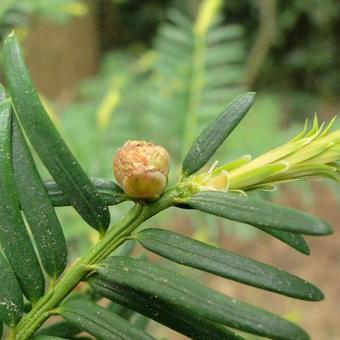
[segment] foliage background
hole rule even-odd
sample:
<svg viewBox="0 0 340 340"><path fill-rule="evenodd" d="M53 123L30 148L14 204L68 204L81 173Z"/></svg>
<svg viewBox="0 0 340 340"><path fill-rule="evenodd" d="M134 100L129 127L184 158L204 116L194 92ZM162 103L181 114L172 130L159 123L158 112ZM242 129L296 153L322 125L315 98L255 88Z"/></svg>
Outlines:
<svg viewBox="0 0 340 340"><path fill-rule="evenodd" d="M185 37L185 31L173 17L173 9L184 15L188 24L194 26L200 1L194 0L179 1L131 0L122 1L94 0L86 2L61 0L45 1L27 0L20 2L6 0L0 4L0 38L15 26L24 41L31 70L51 115L81 162L91 175L111 178L111 158L117 148L128 139L144 138L165 145L172 153L172 175L177 174L186 134L195 134L186 123L193 77L191 66L194 59L194 37L187 37L189 42L184 48L173 42L165 32L170 27L180 28ZM245 0L237 1L222 1L215 17L220 21L212 28L227 27L236 32L231 40L224 41L213 51L214 46L207 46L206 57L217 53L225 66L222 76L232 80L220 88L208 105L197 110L196 129L218 113L233 95L243 88L249 88L258 92L255 106L218 156L222 162L247 153L254 155L271 148L290 138L306 118L318 112L321 118L328 119L339 111L340 74L339 55L340 4L331 0L294 0L289 1L261 0L255 1ZM335 184L325 183L302 184L285 186L278 192L267 194L269 198L313 212L331 222L336 232L333 236L312 242L312 258L300 257L276 241L256 233L249 227L232 224L224 225L218 219L173 212L148 224L169 226L213 243L220 243L243 254L300 274L323 287L327 300L311 306L288 299L282 307L282 300L254 289L247 290L248 297L240 286L228 282L227 286L211 276L203 278L222 291L268 308L302 324L318 339L337 339L340 333L336 317L338 310L340 265L338 228L339 214L337 210L339 196ZM75 258L91 240L91 234L85 235L83 223L75 217L70 208L57 211L70 227L65 230ZM179 339L173 334L164 334L164 328L157 328L159 335ZM203 67L206 78L214 72L207 67ZM120 213L113 209L113 218Z"/></svg>

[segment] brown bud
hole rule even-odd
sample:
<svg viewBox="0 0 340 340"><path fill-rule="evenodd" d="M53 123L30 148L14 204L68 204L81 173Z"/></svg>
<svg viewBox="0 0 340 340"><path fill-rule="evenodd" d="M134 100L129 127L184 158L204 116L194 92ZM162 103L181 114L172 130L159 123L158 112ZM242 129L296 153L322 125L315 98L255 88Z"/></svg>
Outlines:
<svg viewBox="0 0 340 340"><path fill-rule="evenodd" d="M113 168L115 177L117 181L128 195L135 198L151 199L156 198L162 194L167 184L167 180L169 171L169 154L162 146L143 141L128 141L120 148L114 157L113 162Z"/></svg>

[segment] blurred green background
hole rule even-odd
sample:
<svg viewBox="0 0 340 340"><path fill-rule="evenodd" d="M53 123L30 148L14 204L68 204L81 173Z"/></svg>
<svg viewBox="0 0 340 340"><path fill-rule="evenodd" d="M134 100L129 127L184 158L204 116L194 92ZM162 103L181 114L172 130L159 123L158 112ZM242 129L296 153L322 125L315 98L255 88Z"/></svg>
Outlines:
<svg viewBox="0 0 340 340"><path fill-rule="evenodd" d="M163 145L170 151L172 159L171 182L179 175L181 161L192 141L205 123L217 115L234 96L245 90L257 90L257 99L249 114L215 157L222 163L247 153L255 156L288 140L301 128L305 119L317 112L322 120L328 120L340 111L340 2L332 0L244 0L240 1L224 0L162 0L94 0L88 1L56 0L0 0L0 41L11 29L16 29L24 45L26 57L34 80L49 113L57 126L90 176L112 178L112 155L127 139L146 139ZM338 317L340 296L339 281L340 276L339 199L339 189L335 183L313 182L286 185L274 193L258 193L266 198L311 212L327 220L334 226L335 235L317 240L310 239L312 254L308 259L294 252L282 244L244 225L223 222L219 219L196 214L171 211L152 221L147 225L169 227L303 276L319 285L326 292L326 301L311 305L279 297L210 276L201 277L219 290L269 309L301 324L313 335L313 339L340 339ZM69 207L58 210L74 258L83 252L90 243L95 241L94 236ZM152 324L159 336L171 339L182 339L178 334L166 332L162 327ZM117 219L126 206L112 208L112 220Z"/></svg>

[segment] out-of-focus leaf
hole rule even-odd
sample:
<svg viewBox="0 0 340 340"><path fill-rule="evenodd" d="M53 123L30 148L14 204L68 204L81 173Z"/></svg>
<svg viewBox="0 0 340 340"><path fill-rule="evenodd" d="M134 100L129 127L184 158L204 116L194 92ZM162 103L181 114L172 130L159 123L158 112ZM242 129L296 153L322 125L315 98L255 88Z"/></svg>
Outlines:
<svg viewBox="0 0 340 340"><path fill-rule="evenodd" d="M60 321L60 322L47 326L39 330L37 334L39 335L58 336L67 338L71 338L82 331L79 327L74 325L67 321Z"/></svg>
<svg viewBox="0 0 340 340"><path fill-rule="evenodd" d="M277 205L267 202L236 194L216 191L201 191L182 201L195 209L232 220L249 224L259 228L266 228L310 235L327 235L333 232L331 227L325 222L315 217L298 210L287 207Z"/></svg>
<svg viewBox="0 0 340 340"><path fill-rule="evenodd" d="M213 322L219 323L251 333L268 337L284 339L309 339L308 335L298 326L271 313L226 296L220 293L206 287L191 279L179 273L154 265L142 260L125 257L118 257L110 257L97 265L97 273L94 277L105 280L109 283L119 284L129 288L137 290L150 295L174 306L196 314Z"/></svg>
<svg viewBox="0 0 340 340"><path fill-rule="evenodd" d="M2 249L6 256L17 277L26 297L33 302L37 301L44 293L45 280L28 233L20 212L19 206L12 169L11 140L11 100L5 100L0 103L0 191L1 195L0 204L0 241Z"/></svg>
<svg viewBox="0 0 340 340"><path fill-rule="evenodd" d="M249 110L253 102L255 95L253 92L248 92L240 95L231 102L218 117L213 120L201 133L192 146L184 160L182 172L187 176L196 172L204 166L224 141L227 138Z"/></svg>
<svg viewBox="0 0 340 340"><path fill-rule="evenodd" d="M12 326L16 325L22 316L24 312L24 307L21 289L13 271L9 264L2 254L0 251L0 254L0 315L0 323L2 326L2 321L6 323L7 325Z"/></svg>
<svg viewBox="0 0 340 340"><path fill-rule="evenodd" d="M127 197L123 191L115 182L101 178L94 178L96 177L90 179L94 185L101 196L106 202L109 205L115 205L123 202L127 200ZM68 198L59 187L55 181L51 179L52 180L45 180L44 184L48 192L48 194L52 202L55 207L68 206L71 204Z"/></svg>
<svg viewBox="0 0 340 340"><path fill-rule="evenodd" d="M132 339L149 340L153 339L151 336L141 330L135 328L127 321L105 309L89 301L80 299L73 299L64 303L58 308L59 314L65 318L65 319L99 339Z"/></svg>
<svg viewBox="0 0 340 340"><path fill-rule="evenodd" d="M298 251L306 255L310 255L310 249L308 244L302 235L294 233L287 232L279 230L261 227L261 228L257 226L257 228L280 240ZM186 209L194 209L188 205L178 204L174 205L179 208Z"/></svg>
<svg viewBox="0 0 340 340"><path fill-rule="evenodd" d="M61 339L67 340L67 338L62 338L58 336L48 335L37 335L32 338L34 340L63 340Z"/></svg>
<svg viewBox="0 0 340 340"><path fill-rule="evenodd" d="M89 225L102 232L108 227L110 220L109 210L90 180L73 155L70 151L53 124L45 110L33 85L18 42L14 32L5 39L3 47L3 57L4 71L7 82L8 91L13 100L13 104L19 119L30 141L48 170L68 198L71 203Z"/></svg>
<svg viewBox="0 0 340 340"><path fill-rule="evenodd" d="M174 306L152 295L101 279L97 275L89 280L92 288L103 296L111 300L146 316L193 339L201 340L212 339L219 339L242 340L243 338L219 324L209 321L205 318L198 315Z"/></svg>
<svg viewBox="0 0 340 340"><path fill-rule="evenodd" d="M266 228L261 228L257 227L272 236L280 240L293 248L306 255L310 255L310 249L308 244L302 235L278 230L274 229Z"/></svg>
<svg viewBox="0 0 340 340"><path fill-rule="evenodd" d="M134 325L134 327L138 328L139 329L145 330L147 327L149 323L150 319L145 316L141 314L137 314L135 313L132 317L130 322Z"/></svg>
<svg viewBox="0 0 340 340"><path fill-rule="evenodd" d="M67 340L67 338L60 337L56 336L42 335L37 335L33 337L33 340Z"/></svg>
<svg viewBox="0 0 340 340"><path fill-rule="evenodd" d="M43 266L50 277L57 277L64 271L67 261L67 247L62 229L46 190L42 182L39 174L16 117L12 116L12 161L15 181L20 204L34 237Z"/></svg>
<svg viewBox="0 0 340 340"><path fill-rule="evenodd" d="M147 249L172 261L189 266L227 278L260 288L296 298L307 300L318 301L324 298L323 294L318 288L306 281L293 275L281 270L236 254L192 239L167 230L157 229L145 229L135 235L136 239Z"/></svg>

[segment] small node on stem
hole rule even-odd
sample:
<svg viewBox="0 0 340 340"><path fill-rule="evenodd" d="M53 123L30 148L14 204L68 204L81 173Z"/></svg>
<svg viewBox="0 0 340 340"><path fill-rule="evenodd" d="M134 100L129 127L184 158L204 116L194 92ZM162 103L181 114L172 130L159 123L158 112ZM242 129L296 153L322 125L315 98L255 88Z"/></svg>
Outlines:
<svg viewBox="0 0 340 340"><path fill-rule="evenodd" d="M83 267L85 269L89 272L94 271L96 271L98 267L96 265L84 264Z"/></svg>

